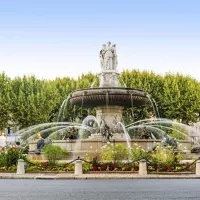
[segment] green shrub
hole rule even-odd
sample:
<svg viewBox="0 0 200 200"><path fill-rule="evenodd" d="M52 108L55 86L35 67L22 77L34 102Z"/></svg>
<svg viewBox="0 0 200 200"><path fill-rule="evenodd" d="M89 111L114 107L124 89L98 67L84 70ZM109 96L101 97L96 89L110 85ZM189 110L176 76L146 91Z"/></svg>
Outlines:
<svg viewBox="0 0 200 200"><path fill-rule="evenodd" d="M131 151L130 156L131 160L139 160L144 159L148 160L150 157L150 153L142 148L141 146L136 143L135 143L131 149Z"/></svg>
<svg viewBox="0 0 200 200"><path fill-rule="evenodd" d="M100 156L100 160L103 162L110 162L114 161L115 162L121 162L123 160L127 160L129 155L128 156L128 151L127 147L121 144L114 145L110 143L109 143L105 145L101 148Z"/></svg>
<svg viewBox="0 0 200 200"><path fill-rule="evenodd" d="M46 145L44 148L44 152L45 156L49 163L49 165L55 165L56 161L57 160L62 158L66 155L67 151L59 146L50 144Z"/></svg>
<svg viewBox="0 0 200 200"><path fill-rule="evenodd" d="M171 137L173 137L180 140L185 140L186 139L188 134L188 130L187 130L184 128L178 125L174 124L173 123L172 128L173 130L169 133Z"/></svg>
<svg viewBox="0 0 200 200"><path fill-rule="evenodd" d="M23 158L22 159L26 156L23 155L23 150L17 149L13 147L10 147L6 148L4 150L0 151L0 167L6 167L7 169L13 165L17 165L17 162L19 158Z"/></svg>
<svg viewBox="0 0 200 200"><path fill-rule="evenodd" d="M16 172L17 170L17 166L15 165L13 165L8 168L8 172Z"/></svg>
<svg viewBox="0 0 200 200"><path fill-rule="evenodd" d="M92 168L93 165L89 163L85 162L83 164L83 172L87 172L93 169Z"/></svg>
<svg viewBox="0 0 200 200"><path fill-rule="evenodd" d="M29 166L26 168L26 172L35 172L42 171L46 171L46 168L44 168L34 165L36 166Z"/></svg>
<svg viewBox="0 0 200 200"><path fill-rule="evenodd" d="M172 171L176 169L176 167L180 165L180 160L182 159L182 155L179 153L174 152L172 151L168 148L161 148L159 145L153 153L152 151L151 160L151 161L155 167L156 167L157 171Z"/></svg>
<svg viewBox="0 0 200 200"><path fill-rule="evenodd" d="M66 166L63 168L63 171L68 171L66 172L73 171L75 170L75 168L74 164L70 164Z"/></svg>

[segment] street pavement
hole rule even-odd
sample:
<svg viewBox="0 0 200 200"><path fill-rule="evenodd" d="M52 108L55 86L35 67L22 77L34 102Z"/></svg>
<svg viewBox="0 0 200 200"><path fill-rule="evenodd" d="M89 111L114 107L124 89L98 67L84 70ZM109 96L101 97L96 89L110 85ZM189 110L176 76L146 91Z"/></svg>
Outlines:
<svg viewBox="0 0 200 200"><path fill-rule="evenodd" d="M0 179L0 200L132 200L130 199L139 200L168 200L172 199L181 200L187 200L189 199L196 200L200 199L200 189L199 191L200 179L152 179L134 179L130 180L124 179L118 179L111 180L107 179L101 180L37 180L31 179L32 180L13 179Z"/></svg>

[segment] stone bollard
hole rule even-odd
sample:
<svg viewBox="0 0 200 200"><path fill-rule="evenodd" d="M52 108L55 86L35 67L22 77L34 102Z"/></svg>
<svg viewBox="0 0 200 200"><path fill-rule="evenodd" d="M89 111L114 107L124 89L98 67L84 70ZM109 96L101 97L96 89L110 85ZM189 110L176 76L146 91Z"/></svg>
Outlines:
<svg viewBox="0 0 200 200"><path fill-rule="evenodd" d="M196 175L200 175L200 161L199 159L196 163Z"/></svg>
<svg viewBox="0 0 200 200"><path fill-rule="evenodd" d="M82 161L80 160L76 160L75 165L75 173L73 174L78 175L82 175L83 174L82 165Z"/></svg>
<svg viewBox="0 0 200 200"><path fill-rule="evenodd" d="M146 160L142 159L141 161L140 159L139 166L139 175L147 175L147 165Z"/></svg>
<svg viewBox="0 0 200 200"><path fill-rule="evenodd" d="M24 174L25 174L25 161L23 159L19 159L18 161L17 170L17 174L21 175Z"/></svg>

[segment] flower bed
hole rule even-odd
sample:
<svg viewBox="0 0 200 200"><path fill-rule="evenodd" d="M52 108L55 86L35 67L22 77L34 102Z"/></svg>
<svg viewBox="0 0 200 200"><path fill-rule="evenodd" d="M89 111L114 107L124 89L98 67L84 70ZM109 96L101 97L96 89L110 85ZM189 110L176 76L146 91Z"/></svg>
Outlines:
<svg viewBox="0 0 200 200"><path fill-rule="evenodd" d="M149 173L156 172L160 173L161 172L195 172L195 162L191 164L190 163L180 164L180 162L183 154L172 151L168 148L157 147L154 151L150 152L144 150L139 146L135 143L130 152L122 145L117 145L114 147L110 144L105 145L99 155L95 157L92 155L88 155L84 158L87 159L83 163L83 172L96 172L100 173L111 172L117 173L118 172L138 172L139 168L139 164L138 161L142 159L146 159L147 163L147 169ZM52 158L47 161L36 162L31 160L28 160L24 154L22 149L18 149L14 147L7 148L3 148L0 152L0 172L16 172L17 166L17 161L20 157L26 160L26 172L74 172L74 163L57 162L56 158L58 159L60 156ZM58 149L60 154L64 155L62 150ZM49 148L54 151L55 153L55 149ZM126 160L126 162L123 161Z"/></svg>

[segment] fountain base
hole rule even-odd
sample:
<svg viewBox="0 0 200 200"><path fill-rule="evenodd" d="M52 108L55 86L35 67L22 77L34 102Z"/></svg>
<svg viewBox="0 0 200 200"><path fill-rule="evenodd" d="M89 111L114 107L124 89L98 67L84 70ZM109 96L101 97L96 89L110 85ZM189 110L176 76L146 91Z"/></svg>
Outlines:
<svg viewBox="0 0 200 200"><path fill-rule="evenodd" d="M100 152L102 147L103 146L109 142L110 143L114 146L120 144L125 145L125 147L127 143L125 139L121 138L115 139L111 138L110 141L106 141L101 138L97 139L96 137L96 139L92 139L74 140L54 140L53 143L54 145L58 145L62 147L63 148L67 149L68 154L65 160L73 160L73 159L78 157L79 155L82 159L83 158L88 155L93 155L94 157L98 155L99 155ZM154 147L160 144L161 144L162 140L144 139L132 139L130 142L132 147L133 145L137 143L141 147L146 150L150 150ZM29 153L28 155L30 159L37 160L46 160L44 155L42 152L39 156L34 153L37 146L37 141L33 141L29 143ZM182 144L183 148L182 151L185 147L189 149L191 147L191 143L190 142L185 140L186 141L181 140L183 141L179 141L179 144ZM195 156L195 154L184 154L184 159L188 159ZM200 157L199 156L198 153L196 156Z"/></svg>
<svg viewBox="0 0 200 200"><path fill-rule="evenodd" d="M99 122L100 126L100 129L104 129L104 128L106 124L109 128L109 130L112 134L117 133L123 132L123 130L120 124L118 124L118 122L122 122L123 107L121 106L98 106L100 107L96 107L96 117Z"/></svg>
<svg viewBox="0 0 200 200"><path fill-rule="evenodd" d="M113 136L109 139L111 140L116 139L114 140L118 139L122 139L126 140L125 134L123 133L115 133L111 135ZM94 140L99 139L103 140L104 138L102 134L100 133L94 133L96 134L91 134L91 136L89 136L89 139L93 139Z"/></svg>

